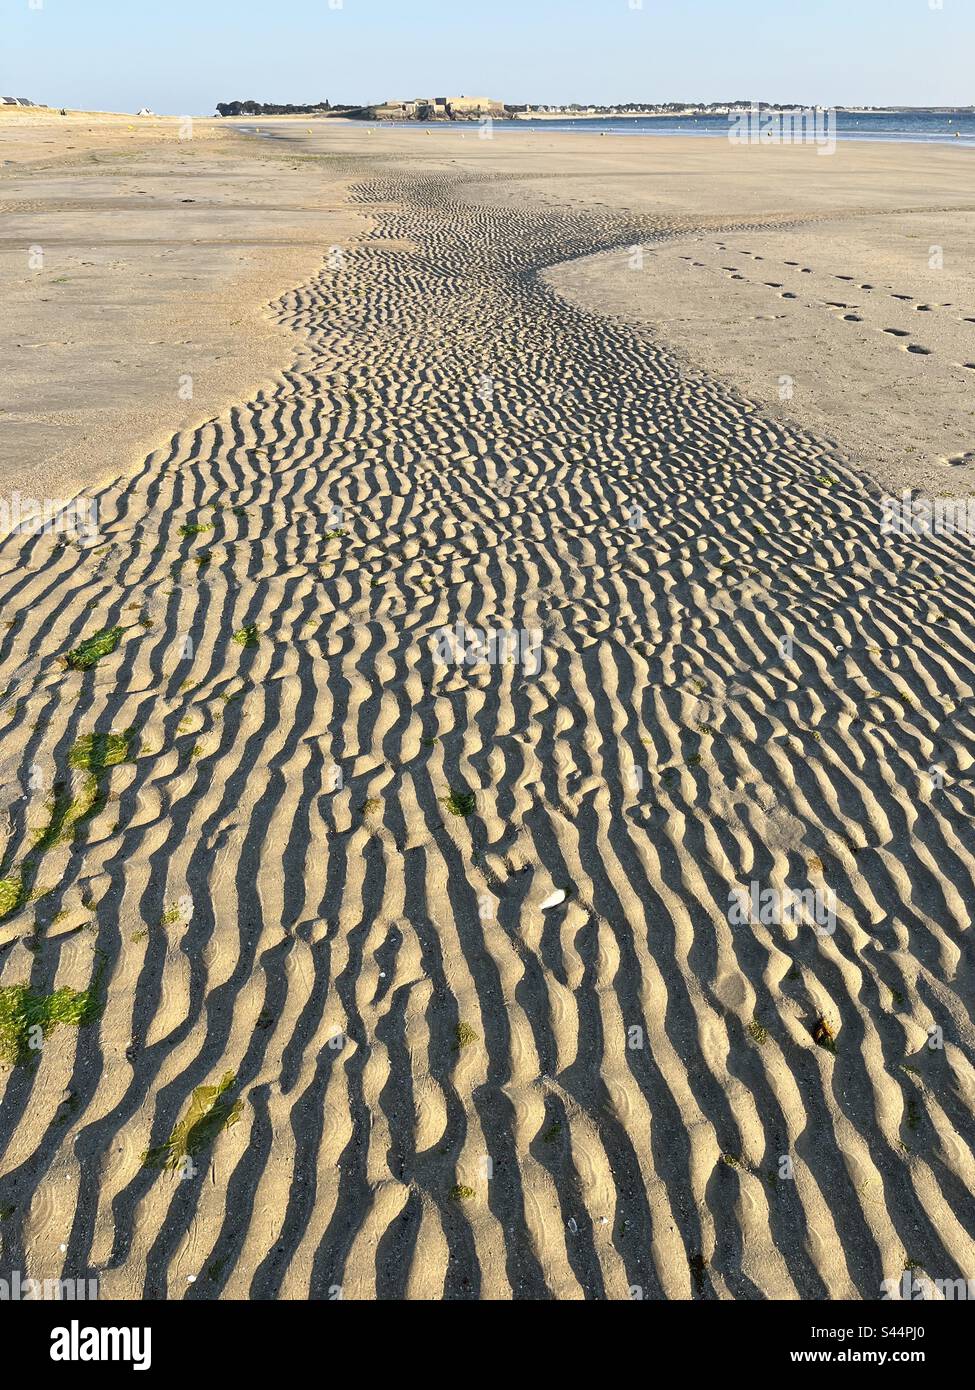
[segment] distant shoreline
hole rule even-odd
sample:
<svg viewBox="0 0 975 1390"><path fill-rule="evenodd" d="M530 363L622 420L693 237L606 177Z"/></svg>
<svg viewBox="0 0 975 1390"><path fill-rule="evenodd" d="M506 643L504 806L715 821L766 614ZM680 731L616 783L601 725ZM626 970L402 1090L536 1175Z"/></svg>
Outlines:
<svg viewBox="0 0 975 1390"><path fill-rule="evenodd" d="M497 134L599 135L632 138L643 136L650 138L727 139L737 116L730 115L654 117L640 116L557 116L492 118L492 127ZM832 134L839 143L893 143L943 145L968 149L975 147L975 113L960 110L954 115L961 120L956 128L949 119L951 112L862 112L839 110ZM329 125L388 131L424 130L428 133L477 130L477 122L427 121L384 119L367 122L345 118L329 118ZM270 127L272 122L305 121L309 118L232 118L239 128Z"/></svg>
<svg viewBox="0 0 975 1390"><path fill-rule="evenodd" d="M829 110L844 114L860 116L930 115L934 116L975 115L975 107L936 108L918 107L867 108L842 106L830 107L793 107L756 103L756 107L748 108L739 107L710 110L691 108L680 112L658 111L628 112L543 112L517 113L510 119L523 120L575 120L674 119L719 118L727 115L744 114L757 108L771 112L812 109Z"/></svg>

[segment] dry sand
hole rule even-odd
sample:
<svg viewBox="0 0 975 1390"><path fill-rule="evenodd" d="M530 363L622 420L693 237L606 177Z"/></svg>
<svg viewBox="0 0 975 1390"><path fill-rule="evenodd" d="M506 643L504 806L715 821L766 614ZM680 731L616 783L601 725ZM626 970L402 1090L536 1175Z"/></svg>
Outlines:
<svg viewBox="0 0 975 1390"><path fill-rule="evenodd" d="M549 283L576 304L647 325L686 359L774 413L838 443L844 454L895 493L914 486L939 494L969 495L975 484L975 234L971 212L925 212L819 220L814 227L724 235L700 234L661 245L585 258L549 273Z"/></svg>
<svg viewBox="0 0 975 1390"><path fill-rule="evenodd" d="M567 301L544 274L565 261L766 220L773 226L820 207L801 174L789 207L749 194L717 211L682 201L688 154L675 146L518 135L524 145L332 127L296 145L360 163L349 208L365 218L359 244L277 305L297 336L293 366L251 399L176 437L103 492L101 546L11 536L0 550L3 753L12 772L3 863L2 998L9 1015L27 983L46 1046L8 1021L0 1037L22 1048L0 1082L2 1264L40 1276L98 1274L104 1296L386 1298L874 1298L911 1263L935 1280L975 1276L972 789L975 583L968 543L882 537L877 494L836 448L688 364L654 331ZM749 885L835 894L835 932L800 923L731 921L730 894ZM526 631L540 664L445 664L441 634L456 627ZM673 193L604 207L625 164L650 159L673 172ZM118 626L120 642L86 671L64 666L81 639ZM931 202L964 201L940 155L932 158Z"/></svg>
<svg viewBox="0 0 975 1390"><path fill-rule="evenodd" d="M135 468L160 439L200 423L260 387L294 359L294 337L268 309L269 302L314 275L331 245L348 247L367 224L347 209L337 170L260 151L219 121L142 120L105 117L23 118L0 123L0 215L0 294L4 304L0 349L5 366L0 405L0 488L34 497L69 497Z"/></svg>

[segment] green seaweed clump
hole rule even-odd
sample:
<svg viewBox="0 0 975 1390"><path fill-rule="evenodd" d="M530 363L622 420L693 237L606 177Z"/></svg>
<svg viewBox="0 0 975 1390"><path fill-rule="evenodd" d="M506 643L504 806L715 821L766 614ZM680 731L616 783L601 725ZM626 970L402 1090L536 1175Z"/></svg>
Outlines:
<svg viewBox="0 0 975 1390"><path fill-rule="evenodd" d="M24 885L21 877L18 875L0 880L0 920L4 919L22 905L25 895Z"/></svg>
<svg viewBox="0 0 975 1390"><path fill-rule="evenodd" d="M27 983L0 988L0 1059L13 1065L26 1063L37 1049L38 1036L33 1030L40 1029L39 1038L47 1038L58 1025L84 1026L96 1019L100 1011L96 990L92 988L81 992L65 987L49 995L34 994Z"/></svg>
<svg viewBox="0 0 975 1390"><path fill-rule="evenodd" d="M122 627L114 627L99 632L82 642L68 654L66 660L69 668L78 671L84 671L94 668L100 659L114 652L120 643L123 632Z"/></svg>
<svg viewBox="0 0 975 1390"><path fill-rule="evenodd" d="M102 805L104 800L100 792L97 777L91 773L86 779L79 795L75 797L62 786L56 785L53 796L49 799L47 807L49 815L48 824L34 834L34 844L41 853L58 844L69 842L72 838L76 827Z"/></svg>
<svg viewBox="0 0 975 1390"><path fill-rule="evenodd" d="M248 625L235 632L232 639L246 649L251 649L257 647L259 642L259 637L257 629L255 625Z"/></svg>
<svg viewBox="0 0 975 1390"><path fill-rule="evenodd" d="M832 1027L824 1015L817 1018L813 1031L813 1039L816 1044L832 1054L836 1054L836 1039Z"/></svg>
<svg viewBox="0 0 975 1390"><path fill-rule="evenodd" d="M475 794L466 790L452 789L449 796L441 799L447 810L453 815L467 817L474 812L476 804Z"/></svg>
<svg viewBox="0 0 975 1390"><path fill-rule="evenodd" d="M78 739L68 753L68 761L71 768L87 770L97 775L112 766L129 761L134 732L130 729L121 734L113 732L83 735Z"/></svg>
<svg viewBox="0 0 975 1390"><path fill-rule="evenodd" d="M227 1094L236 1081L235 1073L227 1071L217 1085L195 1087L186 1115L175 1127L165 1143L146 1151L142 1157L143 1167L160 1167L171 1171L184 1170L188 1160L212 1144L221 1132L239 1121L242 1109L242 1100L234 1100Z"/></svg>

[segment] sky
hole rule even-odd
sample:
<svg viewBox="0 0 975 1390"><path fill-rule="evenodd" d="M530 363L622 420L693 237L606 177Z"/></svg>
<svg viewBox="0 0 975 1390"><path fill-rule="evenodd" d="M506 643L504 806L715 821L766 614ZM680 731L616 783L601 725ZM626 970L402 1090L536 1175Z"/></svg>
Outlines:
<svg viewBox="0 0 975 1390"><path fill-rule="evenodd" d="M371 103L390 98L468 94L512 102L710 101L741 98L801 105L975 105L975 0L896 0L472 0L186 0L0 0L0 93L70 108L129 111L145 106L167 114L212 114L218 101Z"/></svg>

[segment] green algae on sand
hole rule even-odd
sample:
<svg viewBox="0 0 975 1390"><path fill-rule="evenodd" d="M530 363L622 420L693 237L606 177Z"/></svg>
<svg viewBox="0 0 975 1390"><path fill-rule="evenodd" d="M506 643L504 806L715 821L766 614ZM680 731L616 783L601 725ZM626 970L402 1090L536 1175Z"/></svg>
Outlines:
<svg viewBox="0 0 975 1390"><path fill-rule="evenodd" d="M129 729L120 734L115 732L89 734L79 737L69 751L68 758L69 765L73 768L87 770L97 774L110 767L130 760L134 735L134 730Z"/></svg>
<svg viewBox="0 0 975 1390"><path fill-rule="evenodd" d="M65 659L69 668L78 671L84 671L94 668L102 658L114 652L120 643L123 633L122 627L114 627L101 631L86 639L70 652Z"/></svg>
<svg viewBox="0 0 975 1390"><path fill-rule="evenodd" d="M13 1065L24 1064L39 1050L42 1042L60 1025L84 1026L95 1020L101 1011L95 986L81 992L65 987L49 995L35 994L26 983L0 988L0 1060Z"/></svg>
<svg viewBox="0 0 975 1390"><path fill-rule="evenodd" d="M236 1074L228 1071L217 1085L195 1087L186 1115L173 1129L168 1140L164 1144L146 1150L142 1157L143 1167L158 1167L173 1171L184 1169L193 1157L212 1144L223 1130L229 1128L239 1120L243 1106L241 1099L233 1100L227 1093L236 1081Z"/></svg>
<svg viewBox="0 0 975 1390"><path fill-rule="evenodd" d="M461 788L452 789L449 796L441 799L449 813L455 816L466 818L472 814L476 807L476 797L474 793Z"/></svg>

